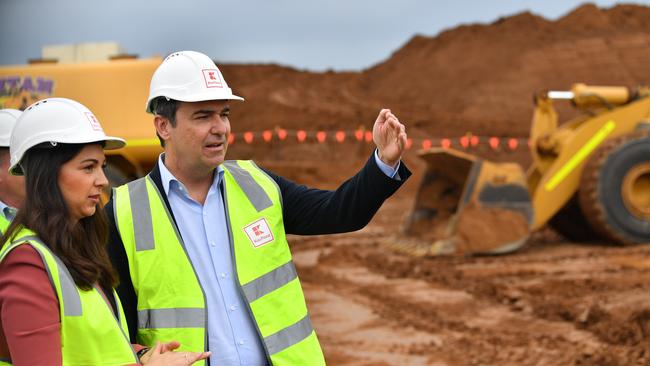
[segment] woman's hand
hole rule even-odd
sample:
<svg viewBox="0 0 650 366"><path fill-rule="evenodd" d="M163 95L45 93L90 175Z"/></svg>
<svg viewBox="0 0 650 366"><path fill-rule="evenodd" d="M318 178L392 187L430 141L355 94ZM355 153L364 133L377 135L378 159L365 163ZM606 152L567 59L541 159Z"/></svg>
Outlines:
<svg viewBox="0 0 650 366"><path fill-rule="evenodd" d="M164 352L172 351L180 347L180 342L174 341L170 341L172 342L162 343L161 346L161 353L166 353ZM142 364L146 364L148 362L152 355L155 349L155 346L154 348L148 349L148 351L140 357L140 361Z"/></svg>
<svg viewBox="0 0 650 366"><path fill-rule="evenodd" d="M175 352L174 350L180 347L180 343L175 341L165 343L157 343L156 347L150 350L142 356L140 360L143 365L152 366L188 366L193 364L194 362L208 358L211 354L211 352Z"/></svg>

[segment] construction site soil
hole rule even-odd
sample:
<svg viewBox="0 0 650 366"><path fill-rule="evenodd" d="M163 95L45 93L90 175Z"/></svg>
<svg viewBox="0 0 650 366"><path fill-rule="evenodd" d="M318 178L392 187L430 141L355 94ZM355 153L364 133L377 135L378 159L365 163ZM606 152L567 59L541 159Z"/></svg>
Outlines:
<svg viewBox="0 0 650 366"><path fill-rule="evenodd" d="M398 232L414 202L424 166L413 148L403 158L415 175L384 205L370 224L358 232L328 236L288 237L315 327L329 365L372 366L395 365L650 365L650 245L619 247L606 243L571 243L547 227L535 233L521 251L501 256L417 258L391 251L384 244L387 238ZM469 132L482 136L527 137L532 111L531 94L541 89L567 89L574 83L634 86L650 82L650 8L625 4L605 10L588 4L553 22L525 12L487 25L465 25L432 37L416 36L384 62L358 73L313 73L272 65L226 65L223 71L232 87L247 99L244 105L234 107L232 125L234 132L263 130L281 126L288 129L325 130L370 128L380 107L390 107L406 125L410 138L457 137ZM305 143L287 140L246 144L237 140L229 149L229 158L254 158L258 164L299 183L332 190L363 165L372 152L371 144L354 141L319 143L310 135ZM528 166L530 159L524 145L513 151L480 145L471 152L496 161L514 161ZM559 109L563 117L571 115L570 106Z"/></svg>

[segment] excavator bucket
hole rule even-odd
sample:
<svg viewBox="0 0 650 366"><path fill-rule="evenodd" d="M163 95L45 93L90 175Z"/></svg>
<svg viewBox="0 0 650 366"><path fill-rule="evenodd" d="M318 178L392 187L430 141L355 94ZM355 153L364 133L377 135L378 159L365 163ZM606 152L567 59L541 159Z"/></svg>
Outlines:
<svg viewBox="0 0 650 366"><path fill-rule="evenodd" d="M521 247L528 239L533 218L533 211L524 171L517 163L493 163L454 149L432 148L418 153L427 163L427 169L417 194L414 208L407 218L399 235L391 241L391 247L415 256L459 255L466 254L500 254L512 252Z"/></svg>

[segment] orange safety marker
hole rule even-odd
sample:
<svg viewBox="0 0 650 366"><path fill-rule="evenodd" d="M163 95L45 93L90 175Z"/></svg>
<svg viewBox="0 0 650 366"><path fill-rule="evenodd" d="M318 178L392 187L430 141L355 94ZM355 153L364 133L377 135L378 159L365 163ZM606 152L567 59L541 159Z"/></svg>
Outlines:
<svg viewBox="0 0 650 366"><path fill-rule="evenodd" d="M265 130L262 135L263 138L265 142L270 142L273 136L272 131L268 130Z"/></svg>
<svg viewBox="0 0 650 366"><path fill-rule="evenodd" d="M459 142L461 146L465 149L469 148L470 140L468 136L463 136L459 138Z"/></svg>
<svg viewBox="0 0 650 366"><path fill-rule="evenodd" d="M304 142L306 139L307 135L306 131L302 130L298 130L296 135L299 142Z"/></svg>
<svg viewBox="0 0 650 366"><path fill-rule="evenodd" d="M514 138L510 138L508 141L508 147L512 150L513 150L517 149L518 145L519 144L517 139Z"/></svg>
<svg viewBox="0 0 650 366"><path fill-rule="evenodd" d="M443 138L441 141L441 146L445 149L447 149L451 147L451 140L447 138Z"/></svg>
<svg viewBox="0 0 650 366"><path fill-rule="evenodd" d="M355 137L357 141L363 141L364 131L360 129L355 131Z"/></svg>
<svg viewBox="0 0 650 366"><path fill-rule="evenodd" d="M457 144L466 149L477 146L483 142L487 141L491 149L496 150L500 148L514 150L525 144L530 147L534 144L533 140L513 137L483 137L472 135L468 132L467 134L457 138L459 142L456 142L456 138L432 138L422 140L421 144L422 148L427 149L433 147L434 144L446 149L451 148ZM358 129L353 132L342 130L324 131L326 130L314 131L299 130L295 131L298 142L305 142L310 134L313 134L318 143L327 143L329 133L331 139L339 143L344 143L348 137L348 133L351 134L350 138L369 143L373 141L373 131ZM248 144L253 144L256 135L262 138L264 142L272 142L274 134L277 134L277 139L285 141L289 134L287 130L277 127L273 130L253 131L247 131L242 134L243 140ZM230 132L227 138L228 144L234 144L238 137L236 133ZM414 142L412 138L407 138L405 148L409 149L413 147Z"/></svg>
<svg viewBox="0 0 650 366"><path fill-rule="evenodd" d="M496 149L498 148L500 143L499 139L495 137L491 137L489 140L489 144L492 149Z"/></svg>

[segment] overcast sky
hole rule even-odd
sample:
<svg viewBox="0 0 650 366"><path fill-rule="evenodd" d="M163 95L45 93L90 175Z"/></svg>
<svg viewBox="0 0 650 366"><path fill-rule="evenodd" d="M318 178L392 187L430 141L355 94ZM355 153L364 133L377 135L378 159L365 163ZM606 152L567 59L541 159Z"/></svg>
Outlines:
<svg viewBox="0 0 650 366"><path fill-rule="evenodd" d="M360 70L381 62L416 34L432 36L460 24L489 23L501 17L527 10L550 19L556 19L585 1L563 0L460 0L452 1L430 0L242 0L229 1L205 0L0 0L0 64L23 64L27 59L41 57L41 46L85 42L118 41L127 52L144 57L167 54L176 50L188 49L201 51L222 62L251 63L270 62L317 71L328 70ZM592 1L600 6L609 7L622 1ZM650 0L634 2L649 5Z"/></svg>

